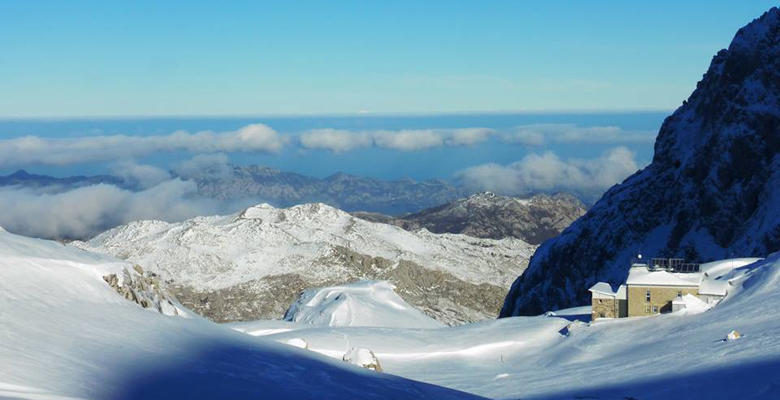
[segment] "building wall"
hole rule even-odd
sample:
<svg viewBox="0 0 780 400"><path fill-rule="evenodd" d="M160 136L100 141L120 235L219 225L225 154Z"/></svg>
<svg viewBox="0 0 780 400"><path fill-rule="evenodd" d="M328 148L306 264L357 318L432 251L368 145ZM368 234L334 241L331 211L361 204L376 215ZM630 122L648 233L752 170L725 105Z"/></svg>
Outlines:
<svg viewBox="0 0 780 400"><path fill-rule="evenodd" d="M621 318L626 318L628 315L628 304L627 300L618 300L618 317Z"/></svg>
<svg viewBox="0 0 780 400"><path fill-rule="evenodd" d="M722 300L725 296L715 295L699 295L699 298L704 302L708 304L711 304L718 301Z"/></svg>
<svg viewBox="0 0 780 400"><path fill-rule="evenodd" d="M591 320L595 321L600 318L618 318L619 314L617 308L617 301L613 298L598 298L594 297L592 300L592 315Z"/></svg>
<svg viewBox="0 0 780 400"><path fill-rule="evenodd" d="M677 296L680 291L682 295L689 294L698 296L698 288L690 287L671 287L649 286L628 286L627 290L628 304L628 317L639 316L646 316L653 315L653 306L657 307L659 313L672 312L672 302ZM646 291L649 290L651 295L650 303L646 301Z"/></svg>

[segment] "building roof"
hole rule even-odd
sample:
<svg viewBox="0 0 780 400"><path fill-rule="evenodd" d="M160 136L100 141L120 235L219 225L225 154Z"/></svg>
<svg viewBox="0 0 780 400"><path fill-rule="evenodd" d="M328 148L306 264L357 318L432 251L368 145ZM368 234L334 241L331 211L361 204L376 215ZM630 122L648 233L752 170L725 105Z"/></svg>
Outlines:
<svg viewBox="0 0 780 400"><path fill-rule="evenodd" d="M620 300L627 300L627 295L626 286L621 284L616 292L614 292L610 284L605 282L600 282L592 286L589 290L595 295L601 295L616 298Z"/></svg>
<svg viewBox="0 0 780 400"><path fill-rule="evenodd" d="M615 296L616 294L613 290L610 284L605 282L598 282L589 289L589 291L610 296Z"/></svg>
<svg viewBox="0 0 780 400"><path fill-rule="evenodd" d="M709 295L726 296L729 286L730 286L728 280L724 280L710 279L706 278L702 280L701 285L699 289L699 294L705 295Z"/></svg>
<svg viewBox="0 0 780 400"><path fill-rule="evenodd" d="M683 287L698 287L701 278L701 274L683 273L672 273L665 271L650 271L646 266L638 266L630 268L626 283L627 285L642 286L660 286Z"/></svg>

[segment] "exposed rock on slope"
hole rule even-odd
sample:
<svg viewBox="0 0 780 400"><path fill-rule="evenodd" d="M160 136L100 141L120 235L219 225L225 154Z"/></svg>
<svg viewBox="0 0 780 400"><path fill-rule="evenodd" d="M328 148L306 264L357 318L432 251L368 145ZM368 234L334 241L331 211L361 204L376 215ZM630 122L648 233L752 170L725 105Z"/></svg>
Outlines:
<svg viewBox="0 0 780 400"><path fill-rule="evenodd" d="M339 285L360 280L387 280L393 284L403 299L441 322L454 324L490 318L499 310L507 286L523 271L535 247L517 239L490 240L450 234L434 234L427 231L408 232L397 227L365 221L323 204L307 204L286 209L277 209L267 205L256 206L234 215L196 218L180 223L171 224L159 221L139 221L110 230L87 242L73 242L74 246L112 255L134 262L160 275L168 284L168 289L187 307L218 322L259 319L280 318L303 289Z"/></svg>
<svg viewBox="0 0 780 400"><path fill-rule="evenodd" d="M780 10L774 8L739 31L727 50L720 51L713 59L709 69L688 100L663 123L656 141L653 163L608 191L585 216L573 224L558 237L543 244L534 255L527 272L514 283L501 312L501 316L537 314L547 310L588 303L588 288L600 279L618 285L625 277L631 257L640 251L646 254L683 257L692 260L702 261L740 256L761 256L780 248L780 68Z"/></svg>
<svg viewBox="0 0 780 400"><path fill-rule="evenodd" d="M419 182L408 179L388 181L339 173L320 179L255 165L255 166L234 166L229 176L196 179L201 195L224 200L257 199L283 207L310 202L321 202L348 211L362 210L397 215L447 203L467 194L465 190L439 180Z"/></svg>
<svg viewBox="0 0 780 400"><path fill-rule="evenodd" d="M115 291L126 299L135 303L144 308L155 310L160 313L166 315L178 315L183 312L175 305L176 299L165 290L156 275L152 273L145 274L141 266L135 265L132 270L128 268L123 268L121 272L109 274L103 276L104 281Z"/></svg>
<svg viewBox="0 0 780 400"><path fill-rule="evenodd" d="M588 210L577 198L567 194L546 195L542 193L527 199L500 196L488 191L436 207L401 217L395 218L374 213L356 212L352 215L371 221L391 224L410 230L423 228L436 233L460 233L476 237L498 239L506 237L515 237L532 244L539 244L557 235Z"/></svg>

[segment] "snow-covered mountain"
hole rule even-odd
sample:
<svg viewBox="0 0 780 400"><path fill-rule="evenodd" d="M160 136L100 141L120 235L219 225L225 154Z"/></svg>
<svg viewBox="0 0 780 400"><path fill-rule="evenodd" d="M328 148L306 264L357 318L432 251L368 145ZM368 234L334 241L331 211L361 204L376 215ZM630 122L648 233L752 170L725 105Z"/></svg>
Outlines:
<svg viewBox="0 0 780 400"><path fill-rule="evenodd" d="M318 354L246 335L199 317L185 309L174 317L127 299L115 291L103 277L136 270L131 264L111 257L94 254L53 242L16 236L0 230L0 382L0 399L72 400L77 399L260 399L396 399L407 398L442 399L471 399L475 396L398 377L364 370Z"/></svg>
<svg viewBox="0 0 780 400"><path fill-rule="evenodd" d="M423 228L436 233L460 233L476 237L499 239L507 237L515 237L532 244L538 244L557 235L578 218L582 216L587 210L580 200L568 194L557 194L553 195L539 194L529 198L519 198L502 196L489 192L483 192L442 205L400 217L391 217L373 213L357 212L352 214L364 219L396 225L408 230L415 230Z"/></svg>
<svg viewBox="0 0 780 400"><path fill-rule="evenodd" d="M524 270L535 247L515 238L495 240L452 234L434 234L424 230L409 232L391 225L368 222L326 205L317 203L279 209L263 204L226 216L200 217L174 224L157 221L138 221L110 230L86 242L73 242L75 246L129 260L159 275L184 305L216 321L222 322L282 317L287 308L303 289L338 285L363 280L387 280L397 287L398 293L403 299L441 322L454 324L494 317L512 280Z"/></svg>
<svg viewBox="0 0 780 400"><path fill-rule="evenodd" d="M650 165L611 189L582 217L556 238L544 243L534 255L527 271L514 283L500 315L534 315L549 309L564 308L585 302L589 296L587 289L599 280L617 284L624 280L632 257L641 251L644 255L681 257L694 261L767 254L780 248L780 10L774 8L738 31L728 49L720 51L688 100L663 123L656 141L654 158Z"/></svg>

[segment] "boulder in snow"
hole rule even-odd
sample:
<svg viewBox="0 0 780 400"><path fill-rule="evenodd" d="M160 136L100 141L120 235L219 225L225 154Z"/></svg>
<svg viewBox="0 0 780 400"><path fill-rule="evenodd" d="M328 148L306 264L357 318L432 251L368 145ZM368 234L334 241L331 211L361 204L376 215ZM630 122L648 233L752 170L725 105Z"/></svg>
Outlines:
<svg viewBox="0 0 780 400"><path fill-rule="evenodd" d="M382 372L381 366L375 354L369 349L361 347L353 347L341 358L347 363L375 371Z"/></svg>
<svg viewBox="0 0 780 400"><path fill-rule="evenodd" d="M738 339L742 337L742 336L739 331L735 330L732 330L727 336L726 340L729 341Z"/></svg>

